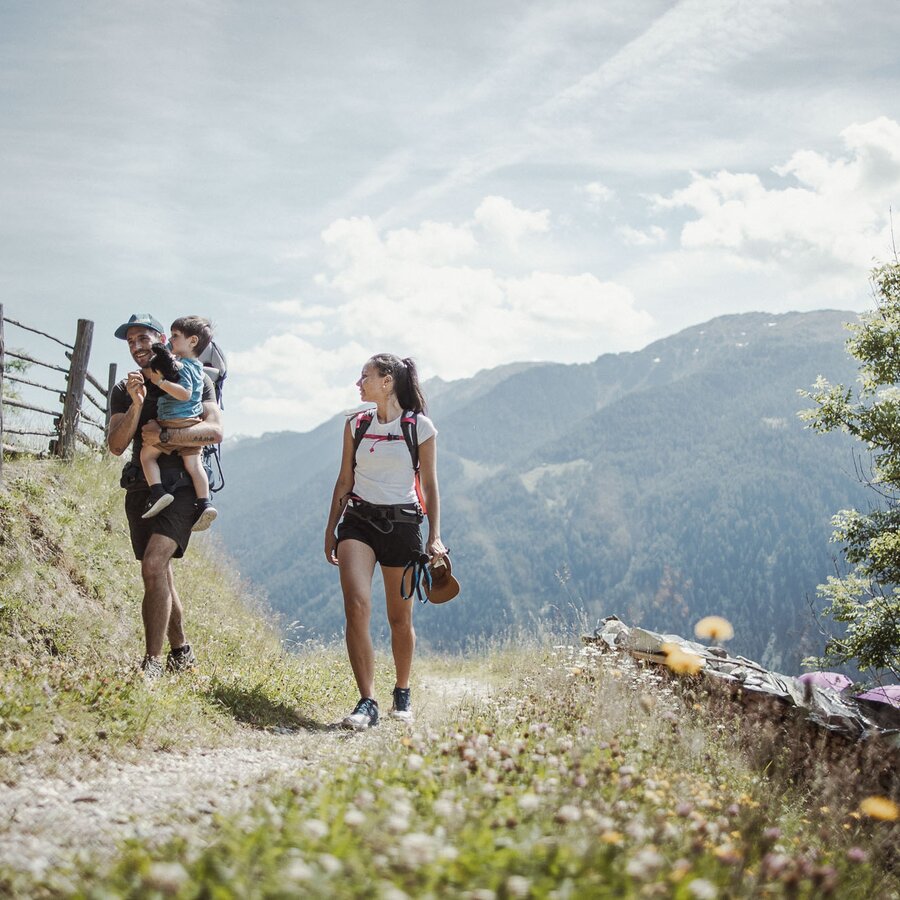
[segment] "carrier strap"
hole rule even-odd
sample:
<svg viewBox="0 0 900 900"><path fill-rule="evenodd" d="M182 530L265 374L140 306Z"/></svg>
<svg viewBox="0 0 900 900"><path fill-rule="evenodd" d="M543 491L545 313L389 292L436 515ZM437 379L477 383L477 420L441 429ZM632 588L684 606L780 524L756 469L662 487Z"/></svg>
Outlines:
<svg viewBox="0 0 900 900"><path fill-rule="evenodd" d="M431 574L429 568L429 559L427 555L421 554L416 558L410 561L405 567L401 577L401 597L405 600L411 599L414 595L423 605L428 601L427 592L431 587ZM409 572L409 592L405 588Z"/></svg>

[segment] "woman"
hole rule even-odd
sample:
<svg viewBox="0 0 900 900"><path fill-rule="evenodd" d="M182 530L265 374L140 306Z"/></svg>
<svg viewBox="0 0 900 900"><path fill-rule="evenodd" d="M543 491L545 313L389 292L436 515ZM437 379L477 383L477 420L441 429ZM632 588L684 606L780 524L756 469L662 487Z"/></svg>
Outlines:
<svg viewBox="0 0 900 900"><path fill-rule="evenodd" d="M339 567L346 617L346 640L350 662L361 697L354 710L341 724L360 731L378 724L379 710L374 695L374 652L370 632L372 580L376 563L381 565L396 677L391 716L404 721L412 721L409 681L415 642L411 600L402 598L401 581L405 566L423 555L420 524L423 518L413 460L402 429L406 413L415 413L418 443L419 479L428 521L428 536L424 551L430 558L447 554L440 537L440 503L436 467L436 428L424 414L425 405L414 361L380 353L366 363L357 384L362 402L374 403L377 407L361 439L357 438L361 416L351 417L344 431L342 459L325 532L324 552L329 562Z"/></svg>

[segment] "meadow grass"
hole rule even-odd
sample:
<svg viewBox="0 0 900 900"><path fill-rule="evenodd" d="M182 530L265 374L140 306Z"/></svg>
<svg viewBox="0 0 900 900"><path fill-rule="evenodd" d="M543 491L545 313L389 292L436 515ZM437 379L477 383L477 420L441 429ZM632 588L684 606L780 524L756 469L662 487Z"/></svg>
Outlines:
<svg viewBox="0 0 900 900"><path fill-rule="evenodd" d="M129 841L111 858L80 856L67 865L35 876L0 863L0 893L31 897L442 897L502 898L631 897L899 897L895 856L899 826L861 813L853 778L827 769L795 786L790 767L770 764L791 734L776 729L750 746L727 716L709 708L692 678L674 679L571 638L546 636L489 645L463 656L424 656L417 661L413 686L422 714L412 727L388 721L364 734L321 733L333 751L257 790L258 800L246 811L218 816L212 829L168 841ZM138 569L130 554L115 461L81 458L69 467L54 463L7 465L0 499L0 776L12 783L23 766L40 770L167 749L233 746L264 730L317 732L356 700L342 646L301 645L289 653L260 600L241 581L211 540L200 540L175 568L192 638L202 654L200 671L145 686L135 669L142 652ZM454 683L475 688L452 700L440 698L439 688ZM390 672L380 667L378 691L390 693Z"/></svg>

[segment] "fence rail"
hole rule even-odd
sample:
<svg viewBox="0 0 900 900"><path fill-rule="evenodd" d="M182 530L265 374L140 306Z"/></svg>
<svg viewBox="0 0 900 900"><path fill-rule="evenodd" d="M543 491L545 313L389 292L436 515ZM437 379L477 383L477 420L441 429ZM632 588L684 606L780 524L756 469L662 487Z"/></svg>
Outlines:
<svg viewBox="0 0 900 900"><path fill-rule="evenodd" d="M110 416L109 402L116 379L116 364L110 364L107 385L102 385L88 370L94 322L79 318L73 344L11 318L5 317L0 303L0 479L2 479L4 453L25 451L25 447L5 443L6 435L52 438L48 448L50 453L61 458L72 458L79 442L93 449L103 449ZM7 349L4 325L9 325L40 336L63 347L67 366L42 360L18 350ZM22 384L58 395L61 409L53 409L17 398L3 395L5 383ZM19 371L7 372L7 359L65 374L66 384L64 390L24 377ZM51 418L52 429L5 420L5 409L20 409ZM84 408L87 400L100 414L90 414ZM89 383L99 395L99 399L85 388ZM99 438L86 431L83 425L100 433Z"/></svg>

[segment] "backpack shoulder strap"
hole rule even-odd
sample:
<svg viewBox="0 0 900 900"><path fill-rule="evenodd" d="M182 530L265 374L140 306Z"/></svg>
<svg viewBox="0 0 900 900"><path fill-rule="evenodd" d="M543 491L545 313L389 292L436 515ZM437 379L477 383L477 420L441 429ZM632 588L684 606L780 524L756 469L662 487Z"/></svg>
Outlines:
<svg viewBox="0 0 900 900"><path fill-rule="evenodd" d="M401 418L401 429L411 457L414 471L418 474L419 468L419 453L417 429L417 413L414 411L404 411Z"/></svg>
<svg viewBox="0 0 900 900"><path fill-rule="evenodd" d="M364 410L357 414L354 427L353 442L353 466L355 469L356 463L356 454L359 447L366 432L371 424L373 417L373 410Z"/></svg>

